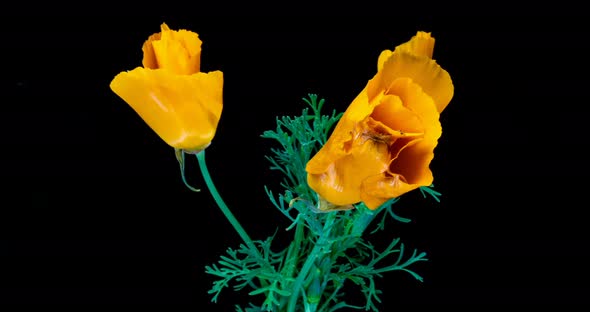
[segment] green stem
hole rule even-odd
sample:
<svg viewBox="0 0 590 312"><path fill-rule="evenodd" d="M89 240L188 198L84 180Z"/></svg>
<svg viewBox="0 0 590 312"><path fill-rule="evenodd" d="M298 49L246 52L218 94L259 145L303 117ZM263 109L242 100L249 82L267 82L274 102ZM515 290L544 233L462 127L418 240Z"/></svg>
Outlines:
<svg viewBox="0 0 590 312"><path fill-rule="evenodd" d="M304 282L317 257L318 257L326 241L329 234L329 230L334 222L334 218L335 214L331 213L328 217L324 225L323 232L321 236L316 243L310 254L308 255L307 259L298 275L298 276L293 285L292 290L292 294L289 300L288 307L288 312L294 312L295 310L301 289Z"/></svg>
<svg viewBox="0 0 590 312"><path fill-rule="evenodd" d="M303 242L304 238L303 232L304 230L304 225L301 223L304 221L298 221L296 228L294 239L288 251L286 259L286 263L290 264L286 269L283 275L288 278L291 278L294 272L294 270L297 264L299 259L301 246Z"/></svg>
<svg viewBox="0 0 590 312"><path fill-rule="evenodd" d="M304 236L304 225L302 220L298 220L297 223L295 232L294 239L289 247L285 262L286 266L281 273L285 278L292 278L295 269L299 261L301 246L303 244ZM280 302L280 306L283 307L287 303L288 297L282 297Z"/></svg>
<svg viewBox="0 0 590 312"><path fill-rule="evenodd" d="M373 211L367 208L364 204L365 203L361 203L357 205L357 214L354 220L352 227L351 234L354 236L360 237L366 229L371 222L373 221L377 214L377 210Z"/></svg>
<svg viewBox="0 0 590 312"><path fill-rule="evenodd" d="M220 209L227 219L231 224L242 239L250 249L258 253L258 250L246 232L232 213L219 194L212 180L207 167L205 160L205 149L196 154L198 161L199 165L202 175L209 190L215 201ZM260 255L261 259L263 257Z"/></svg>

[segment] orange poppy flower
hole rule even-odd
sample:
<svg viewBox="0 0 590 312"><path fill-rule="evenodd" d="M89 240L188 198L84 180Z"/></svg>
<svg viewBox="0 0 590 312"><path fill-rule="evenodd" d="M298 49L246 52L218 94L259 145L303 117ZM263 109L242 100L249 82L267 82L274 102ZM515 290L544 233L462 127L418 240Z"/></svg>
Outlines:
<svg viewBox="0 0 590 312"><path fill-rule="evenodd" d="M150 127L170 146L190 152L197 152L207 147L214 137L222 110L223 73L219 70L206 73L200 72L201 41L196 33L185 30L173 31L164 22L161 26L161 32L151 35L143 45L143 67L138 67L130 71L122 72L113 79L110 86L113 91L131 106Z"/></svg>
<svg viewBox="0 0 590 312"><path fill-rule="evenodd" d="M386 201L422 186L430 186L434 180L429 165L434 156L434 150L442 133L439 115L451 100L454 90L450 75L432 59L434 40L427 32L418 32L410 41L398 46L394 51L384 50L378 58L378 71L347 109L334 129L328 141L306 166L308 184L320 197L337 206L346 206L363 201L369 209L376 209Z"/></svg>

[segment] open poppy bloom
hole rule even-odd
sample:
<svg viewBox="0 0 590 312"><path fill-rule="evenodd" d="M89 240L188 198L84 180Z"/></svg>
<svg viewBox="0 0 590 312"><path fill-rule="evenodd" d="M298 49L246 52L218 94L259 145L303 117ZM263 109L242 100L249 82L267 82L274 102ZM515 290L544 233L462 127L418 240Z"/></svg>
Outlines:
<svg viewBox="0 0 590 312"><path fill-rule="evenodd" d="M451 100L454 90L450 75L432 59L434 40L429 33L419 32L411 40L399 46L393 51L384 50L378 58L378 71L347 109L336 126L327 142L306 166L308 184L322 198L335 205L346 206L363 201L369 209L375 209L387 201L422 186L430 186L434 180L429 165L434 156L434 150L442 133L439 115Z"/></svg>
<svg viewBox="0 0 590 312"><path fill-rule="evenodd" d="M222 111L223 72L215 71L207 73L200 72L201 41L196 33L185 30L171 31L166 24L162 24L160 33L152 34L143 45L143 67L138 67L130 71L122 72L113 79L110 86L113 91L131 106L150 127L170 146L190 152L197 152L207 147L212 142Z"/></svg>

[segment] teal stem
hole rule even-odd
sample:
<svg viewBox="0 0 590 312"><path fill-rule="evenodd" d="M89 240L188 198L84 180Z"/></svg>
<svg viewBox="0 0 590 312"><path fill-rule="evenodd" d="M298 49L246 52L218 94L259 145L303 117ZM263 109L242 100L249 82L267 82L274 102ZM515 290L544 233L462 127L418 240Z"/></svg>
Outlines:
<svg viewBox="0 0 590 312"><path fill-rule="evenodd" d="M379 210L371 210L364 205L364 203L359 203L361 204L357 204L357 214L354 220L351 232L352 235L358 237L362 236L362 235L371 222L372 222L378 213Z"/></svg>
<svg viewBox="0 0 590 312"><path fill-rule="evenodd" d="M205 150L198 152L197 155L198 163L203 177L208 188L215 201L220 209L227 219L249 248L259 254L258 250L246 232L232 213L221 197L216 188L212 180L207 167L205 159ZM260 255L261 259L263 257Z"/></svg>
<svg viewBox="0 0 590 312"><path fill-rule="evenodd" d="M299 260L301 248L304 240L304 231L305 229L302 220L298 220L297 223L295 232L294 239L289 247L285 262L286 266L284 270L280 273L287 278L292 278L295 269ZM288 301L288 297L282 297L280 302L280 306L283 307Z"/></svg>
<svg viewBox="0 0 590 312"><path fill-rule="evenodd" d="M286 263L290 264L284 273L284 277L291 278L294 272L294 270L298 262L300 254L301 246L303 244L304 236L304 225L301 223L304 221L298 221L296 228L294 239L289 249L287 254Z"/></svg>
<svg viewBox="0 0 590 312"><path fill-rule="evenodd" d="M308 256L307 259L297 277L293 285L292 290L292 294L289 300L288 307L288 312L294 312L296 307L300 292L302 292L301 288L309 272L313 266L315 261L320 254L326 242L329 235L330 229L334 221L335 215L334 211L328 216L323 228L323 232L321 237L319 238L314 247Z"/></svg>

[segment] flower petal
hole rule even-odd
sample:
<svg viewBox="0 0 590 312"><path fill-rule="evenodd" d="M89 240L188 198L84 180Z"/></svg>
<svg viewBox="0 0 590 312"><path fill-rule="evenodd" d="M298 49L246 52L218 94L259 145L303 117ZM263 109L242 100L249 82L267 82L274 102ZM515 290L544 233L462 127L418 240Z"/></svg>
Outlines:
<svg viewBox="0 0 590 312"><path fill-rule="evenodd" d="M398 78L389 86L388 93L395 94L401 101L405 109L404 114L410 115L404 118L416 118L420 120L421 129L424 133L426 138L431 138L438 139L443 131L439 120L440 116L434 101L425 91L420 85L408 78ZM410 123L405 127L418 126L411 123L414 121L405 121ZM389 117L393 119L399 117Z"/></svg>
<svg viewBox="0 0 590 312"><path fill-rule="evenodd" d="M429 166L434 156L434 150L442 133L442 129L439 119L439 114L432 98L410 79L406 78L399 78L393 82L389 88L388 93L396 94L406 108L420 117L420 122L423 127L423 134L422 138L410 137L396 140L390 149L392 153L388 173L372 176L363 181L361 188L361 196L364 203L371 209L375 209L389 199L394 198L419 187L432 184L433 176ZM395 108L390 105L384 107L389 111Z"/></svg>
<svg viewBox="0 0 590 312"><path fill-rule="evenodd" d="M323 198L334 205L343 205L355 203L362 200L369 208L376 209L386 201L422 186L431 185L433 178L429 166L442 131L438 115L449 103L455 91L449 74L432 59L434 40L427 32L418 32L411 40L397 47L394 51L386 50L381 53L378 60L378 72L345 112L327 142L307 164L308 184Z"/></svg>
<svg viewBox="0 0 590 312"><path fill-rule="evenodd" d="M423 31L418 31L416 35L412 37L409 41L400 45L396 47L395 51L403 52L411 54L419 57L423 57L432 58L435 41L431 34Z"/></svg>
<svg viewBox="0 0 590 312"><path fill-rule="evenodd" d="M118 74L110 84L111 89L131 106L158 135L168 144L176 148L188 150L198 150L207 146L213 138L222 110L223 73L219 71L189 75L176 75L164 70L153 70L139 67L131 71Z"/></svg>
<svg viewBox="0 0 590 312"><path fill-rule="evenodd" d="M412 37L409 41L400 45L396 47L395 52L403 52L415 55L415 56L422 57L432 58L435 40L430 33L419 31L416 35ZM393 53L391 50L383 50L379 56L378 61L378 70L382 69L384 64L389 58Z"/></svg>
<svg viewBox="0 0 590 312"><path fill-rule="evenodd" d="M378 58L378 71L381 71L385 62L390 58L393 53L393 51L389 50L385 50L381 52Z"/></svg>
<svg viewBox="0 0 590 312"><path fill-rule="evenodd" d="M390 87L390 92L397 94L402 100L406 106L414 111L421 117L424 128L424 135L423 139L403 149L398 156L392 163L389 170L393 174L401 174L411 184L418 184L422 186L426 186L432 184L432 173L429 168L429 165L434 156L434 150L442 133L442 128L439 119L439 114L433 102L432 98L422 90L422 88L407 78L396 79Z"/></svg>
<svg viewBox="0 0 590 312"><path fill-rule="evenodd" d="M152 45L152 42L160 40L161 36L161 33L155 33L148 37L148 38L144 43L142 47L143 55L142 64L145 68L152 69L156 69L159 67L155 52Z"/></svg>
<svg viewBox="0 0 590 312"><path fill-rule="evenodd" d="M387 144L370 140L366 140L363 142L358 142L359 145L352 147L351 153L331 163L326 171L320 174L308 174L308 184L313 189L322 197L332 204L342 206L356 203L361 201L361 183L367 177L379 174L387 170L389 159L389 153Z"/></svg>
<svg viewBox="0 0 590 312"><path fill-rule="evenodd" d="M374 119L379 121L394 130L404 132L421 133L425 131L421 119L417 113L406 107L404 105L401 98L396 95L386 95L375 108L371 116Z"/></svg>
<svg viewBox="0 0 590 312"><path fill-rule="evenodd" d="M390 199L398 197L421 186L420 185L407 183L402 175L397 174L393 175L388 175L383 174L370 177L363 181L361 188L361 197L364 204L370 209L374 210Z"/></svg>
<svg viewBox="0 0 590 312"><path fill-rule="evenodd" d="M196 33L185 30L174 31L169 29L165 23L161 25L161 33L150 36L143 46L144 56L143 63L144 67L153 69L157 68L161 69L165 69L177 74L182 74L189 75L200 71L201 41Z"/></svg>
<svg viewBox="0 0 590 312"><path fill-rule="evenodd" d="M327 142L325 144L306 165L306 171L313 174L320 174L326 171L333 162L344 156L349 154L349 149L344 147L353 140L353 131L359 122L363 120L371 114L377 102L370 102L367 96L366 88L364 89L349 106L335 127Z"/></svg>
<svg viewBox="0 0 590 312"><path fill-rule="evenodd" d="M453 96L454 88L449 73L443 69L433 60L427 57L409 53L403 48L393 52L391 56L385 61L381 69L369 83L369 98L376 96L383 90L387 90L393 81L399 78L409 78L422 87L424 91L433 98L439 112L442 112L448 104Z"/></svg>

